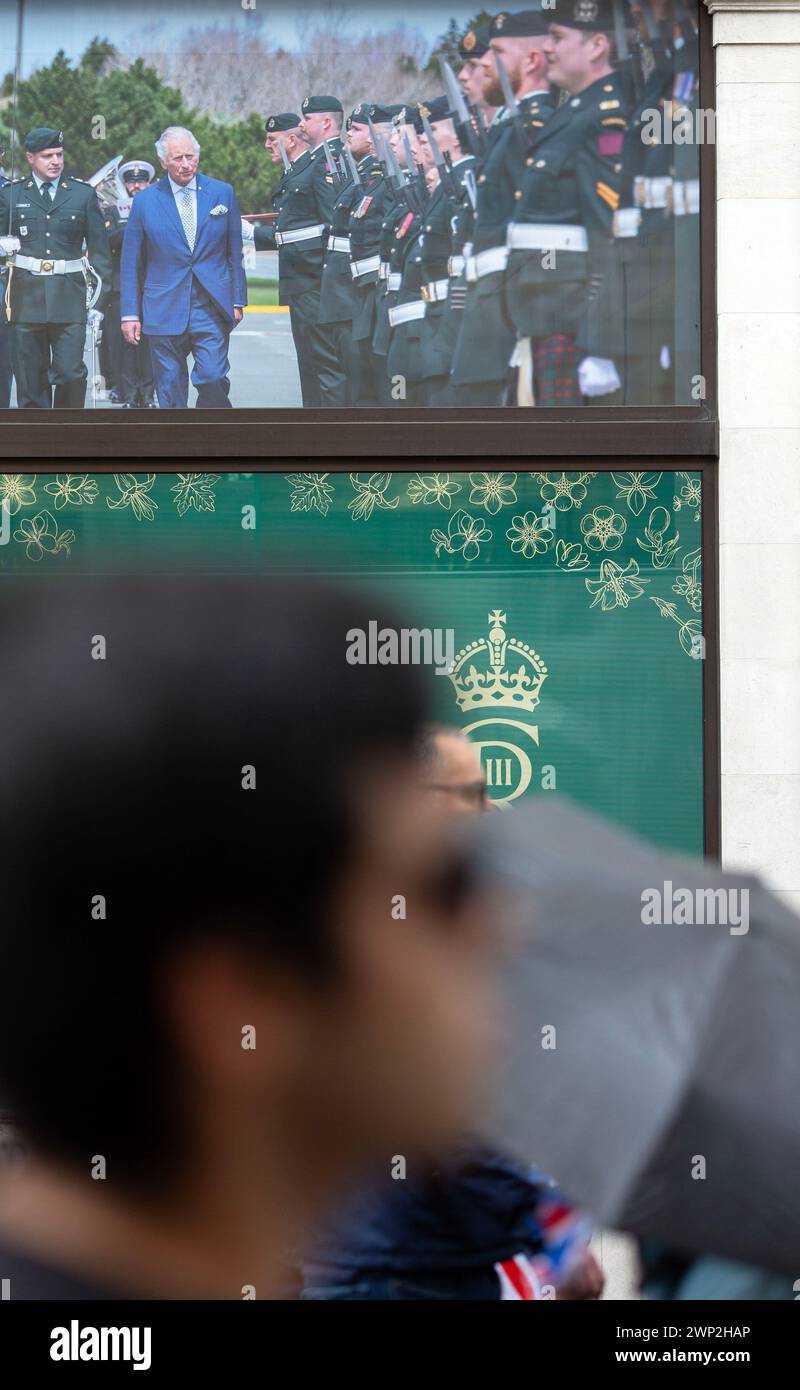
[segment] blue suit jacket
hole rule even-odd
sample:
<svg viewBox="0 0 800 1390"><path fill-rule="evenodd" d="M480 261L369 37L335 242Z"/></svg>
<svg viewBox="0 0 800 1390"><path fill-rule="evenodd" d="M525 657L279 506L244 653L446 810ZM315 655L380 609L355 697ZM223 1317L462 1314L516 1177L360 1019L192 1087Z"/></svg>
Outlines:
<svg viewBox="0 0 800 1390"><path fill-rule="evenodd" d="M247 305L247 290L242 258L241 218L233 186L198 173L197 178L197 223L194 253L190 249L167 175L134 197L122 244L120 316L140 319L147 335L179 335L188 327L192 279L194 275L233 327L235 305ZM222 204L228 211L212 216L211 210Z"/></svg>

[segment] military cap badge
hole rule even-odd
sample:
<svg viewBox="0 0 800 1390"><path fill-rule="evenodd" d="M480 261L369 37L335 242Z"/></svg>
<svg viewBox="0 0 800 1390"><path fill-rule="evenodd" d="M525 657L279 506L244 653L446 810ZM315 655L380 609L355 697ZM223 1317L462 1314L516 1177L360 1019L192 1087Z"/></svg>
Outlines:
<svg viewBox="0 0 800 1390"><path fill-rule="evenodd" d="M470 52L475 48L477 40L473 30L468 30L462 40L462 46L465 51Z"/></svg>
<svg viewBox="0 0 800 1390"><path fill-rule="evenodd" d="M503 13L499 13L495 18L493 23L495 30L501 30L505 23L507 15Z"/></svg>
<svg viewBox="0 0 800 1390"><path fill-rule="evenodd" d="M426 119L430 117L430 109L423 103L417 103L417 106L420 118L424 118Z"/></svg>
<svg viewBox="0 0 800 1390"><path fill-rule="evenodd" d="M574 11L574 19L580 22L587 23L591 23L597 19L599 11L599 6L596 0L576 0Z"/></svg>

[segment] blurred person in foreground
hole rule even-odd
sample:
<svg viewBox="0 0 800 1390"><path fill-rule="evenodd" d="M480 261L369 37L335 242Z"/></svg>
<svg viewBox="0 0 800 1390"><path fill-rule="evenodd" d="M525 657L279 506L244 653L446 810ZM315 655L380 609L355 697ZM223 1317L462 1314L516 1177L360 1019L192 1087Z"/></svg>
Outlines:
<svg viewBox="0 0 800 1390"><path fill-rule="evenodd" d="M338 1210L329 1227L318 1232L303 1255L304 1299L395 1300L535 1300L545 1298L586 1299L600 1297L604 1276L586 1245L591 1231L586 1216L569 1204L548 1177L534 1169L527 1169L470 1136L450 1146L446 1156L397 1162L404 1157L403 1143L385 1162L383 1179L368 1181ZM440 725L428 725L416 749L423 816L433 808L443 820L480 814L490 808L479 750L457 729Z"/></svg>
<svg viewBox="0 0 800 1390"><path fill-rule="evenodd" d="M13 1298L214 1298L271 1297L283 1279L282 1254L345 1180L401 1142L408 1153L445 1143L467 1123L494 1026L488 935L457 851L448 846L439 817L421 807L412 753L425 715L418 667L349 666L345 654L348 629L390 620L377 603L308 584L215 578L98 582L0 594L0 625L6 675L0 695L3 726L16 732L0 764L0 836L14 873L7 875L0 932L0 1105L13 1113L30 1155L0 1180L0 1270ZM389 912L400 885L415 908L399 932Z"/></svg>

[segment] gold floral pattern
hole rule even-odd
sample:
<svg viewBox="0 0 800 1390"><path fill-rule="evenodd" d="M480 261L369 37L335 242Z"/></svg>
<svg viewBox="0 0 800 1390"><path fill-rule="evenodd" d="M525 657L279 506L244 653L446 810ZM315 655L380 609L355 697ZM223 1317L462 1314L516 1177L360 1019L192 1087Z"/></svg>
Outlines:
<svg viewBox="0 0 800 1390"><path fill-rule="evenodd" d="M470 504L481 508L491 515L496 515L503 506L511 505L517 502L516 487L517 473L470 473L471 489L469 499Z"/></svg>
<svg viewBox="0 0 800 1390"><path fill-rule="evenodd" d="M680 544L680 532L669 540L665 540L665 535L671 524L671 515L665 506L658 506L652 510L645 532L645 539L636 538L638 547L650 553L653 566L659 569L666 568L672 564Z"/></svg>
<svg viewBox="0 0 800 1390"><path fill-rule="evenodd" d="M703 655L702 625L699 619L682 620L674 603L663 600L655 596L651 596L652 600L657 606L662 615L677 623L679 627L679 641L684 652L692 658L697 659Z"/></svg>
<svg viewBox="0 0 800 1390"><path fill-rule="evenodd" d="M71 552L71 546L75 540L75 533L71 530L59 531L57 522L50 511L44 510L31 517L22 518L19 526L12 536L15 541L26 546L26 557L33 562L40 562L46 552L55 555L62 551L67 557Z"/></svg>
<svg viewBox="0 0 800 1390"><path fill-rule="evenodd" d="M702 608L702 587L700 578L701 562L701 552L699 548L685 554L682 564L683 573L672 586L673 592L685 598L690 607L695 611L699 612Z"/></svg>
<svg viewBox="0 0 800 1390"><path fill-rule="evenodd" d="M512 552L520 554L526 559L546 552L554 538L553 533L545 524L543 518L532 509L523 515L513 516L511 528L505 533L511 544Z"/></svg>
<svg viewBox="0 0 800 1390"><path fill-rule="evenodd" d="M595 595L590 607L594 609L599 603L603 611L619 607L627 608L631 600L641 596L644 591L644 586L650 582L648 578L640 575L638 563L632 559L624 569L616 562L609 559L603 559L600 564L600 576L598 580L585 579L584 583L588 591Z"/></svg>
<svg viewBox="0 0 800 1390"><path fill-rule="evenodd" d="M327 515L334 497L334 486L327 482L329 474L300 473L287 475L286 480L292 489L291 498L291 512L306 512L317 509L323 517Z"/></svg>
<svg viewBox="0 0 800 1390"><path fill-rule="evenodd" d="M678 477L684 479L684 485L681 489L679 494L673 497L673 510L679 511L684 507L693 512L693 520L696 522L700 520L702 503L702 482L700 477L692 478L687 472L679 471Z"/></svg>
<svg viewBox="0 0 800 1390"><path fill-rule="evenodd" d="M21 508L35 505L36 501L35 490L35 475L0 475L0 503L4 503L9 517L17 514Z"/></svg>
<svg viewBox="0 0 800 1390"><path fill-rule="evenodd" d="M376 507L391 510L399 506L399 496L388 501L386 494L392 477L392 473L373 473L365 483L361 481L358 474L350 473L350 481L357 495L347 504L352 513L352 521L361 519L368 520Z"/></svg>
<svg viewBox="0 0 800 1390"><path fill-rule="evenodd" d="M581 532L590 551L614 551L621 546L628 522L610 506L601 505L594 508L592 512L581 519Z"/></svg>
<svg viewBox="0 0 800 1390"><path fill-rule="evenodd" d="M589 557L578 542L569 543L560 538L555 545L555 563L558 568L570 570L584 570L588 568L591 562Z"/></svg>
<svg viewBox="0 0 800 1390"><path fill-rule="evenodd" d="M576 476L569 477L564 471L554 482L547 473L536 473L532 476L540 483L540 497L559 512L565 512L573 508L579 509L587 497L587 484L598 475L591 472L580 473Z"/></svg>
<svg viewBox="0 0 800 1390"><path fill-rule="evenodd" d="M620 474L612 473L612 477L618 489L617 498L625 500L630 510L635 516L639 516L643 512L648 501L656 501L656 490L663 473L629 472Z"/></svg>
<svg viewBox="0 0 800 1390"><path fill-rule="evenodd" d="M450 480L450 473L441 474L437 473L424 475L418 473L416 479L410 481L407 490L409 498L413 505L423 504L428 505L438 504L443 508L449 510L451 506L451 498L463 489L461 484Z"/></svg>
<svg viewBox="0 0 800 1390"><path fill-rule="evenodd" d="M432 531L430 539L434 542L437 559L443 550L448 554L461 554L465 561L471 562L479 556L481 546L492 539L492 532L488 530L482 517L474 517L460 508L450 519L446 533L436 529Z"/></svg>
<svg viewBox="0 0 800 1390"><path fill-rule="evenodd" d="M56 481L45 485L45 489L53 498L53 504L56 510L60 510L69 505L76 506L93 505L99 494L98 483L87 475L68 475L56 475Z"/></svg>
<svg viewBox="0 0 800 1390"><path fill-rule="evenodd" d="M156 482L156 474L151 474L139 479L134 474L114 474L115 483L121 494L117 500L106 499L107 507L115 511L129 506L138 520L153 520L159 504L148 495Z"/></svg>
<svg viewBox="0 0 800 1390"><path fill-rule="evenodd" d="M179 482L171 487L178 513L182 517L188 509L193 508L199 512L215 511L215 499L214 486L220 479L219 475L211 473L178 473Z"/></svg>

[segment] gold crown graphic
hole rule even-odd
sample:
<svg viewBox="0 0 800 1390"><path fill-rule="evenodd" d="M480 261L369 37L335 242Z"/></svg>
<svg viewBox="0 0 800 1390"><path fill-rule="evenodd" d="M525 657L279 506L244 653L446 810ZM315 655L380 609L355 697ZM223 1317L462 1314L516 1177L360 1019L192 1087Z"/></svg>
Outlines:
<svg viewBox="0 0 800 1390"><path fill-rule="evenodd" d="M449 674L454 687L459 708L466 711L482 708L510 707L532 712L539 703L539 693L548 669L530 644L506 636L505 627L507 615L496 608L487 616L490 627L488 637L470 643L457 653ZM507 670L507 658L519 657L522 663L516 671Z"/></svg>

